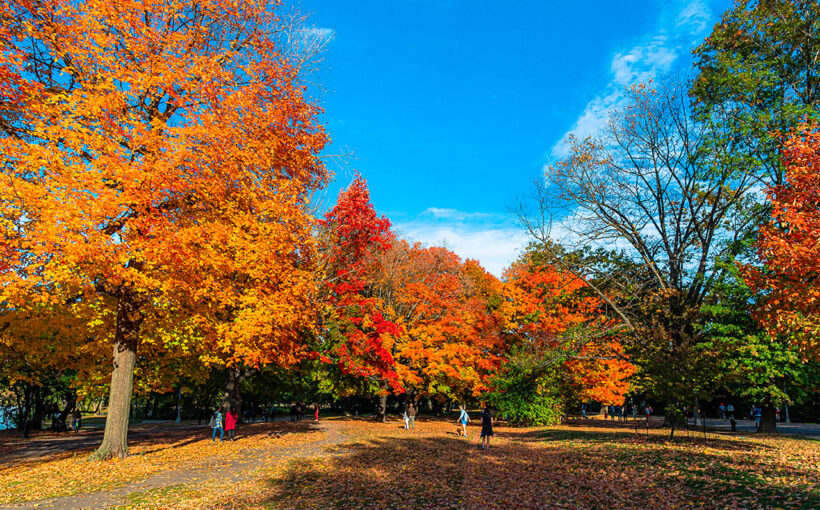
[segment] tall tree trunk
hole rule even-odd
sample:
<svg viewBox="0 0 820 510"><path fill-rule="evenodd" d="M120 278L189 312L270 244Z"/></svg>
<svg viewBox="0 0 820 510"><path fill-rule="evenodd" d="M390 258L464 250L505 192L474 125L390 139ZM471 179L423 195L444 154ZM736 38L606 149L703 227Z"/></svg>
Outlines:
<svg viewBox="0 0 820 510"><path fill-rule="evenodd" d="M124 457L128 455L127 440L136 356L139 330L141 323L139 305L133 291L127 288L121 288L118 295L115 339L113 351L113 366L103 441L94 454L97 458Z"/></svg>
<svg viewBox="0 0 820 510"><path fill-rule="evenodd" d="M31 396L33 389L31 385L27 384L25 386L22 403L18 397L18 414L19 418L18 421L21 428L21 434L23 438L28 438L30 429L29 427L30 423L31 402L32 398Z"/></svg>
<svg viewBox="0 0 820 510"><path fill-rule="evenodd" d="M775 406L771 404L767 404L762 407L761 421L758 432L763 433L776 433L777 431Z"/></svg>
<svg viewBox="0 0 820 510"><path fill-rule="evenodd" d="M665 411L664 422L663 427L669 426L671 430L670 431L670 439L674 437L674 434L678 419L679 407L677 403L673 403L665 405Z"/></svg>
<svg viewBox="0 0 820 510"><path fill-rule="evenodd" d="M148 417L155 420L158 419L158 407L159 397L153 391L150 395L151 402L149 411L146 413Z"/></svg>
<svg viewBox="0 0 820 510"><path fill-rule="evenodd" d="M66 431L67 429L66 420L69 414L73 411L76 406L76 390L70 390L64 394L65 403L65 407L61 410L59 414L52 423L52 429L62 431Z"/></svg>
<svg viewBox="0 0 820 510"><path fill-rule="evenodd" d="M379 396L377 403L375 416L376 420L382 423L386 423L386 415L388 407L388 389L386 385L382 385L381 389L382 395Z"/></svg>
<svg viewBox="0 0 820 510"><path fill-rule="evenodd" d="M227 413L232 407L239 416L240 423L243 419L242 408L241 383L244 378L241 367L233 366L227 368L228 372L224 390L222 404L223 413Z"/></svg>
<svg viewBox="0 0 820 510"><path fill-rule="evenodd" d="M382 389L383 394L379 398L377 406L376 420L383 423L386 421L387 397L387 392L385 386Z"/></svg>
<svg viewBox="0 0 820 510"><path fill-rule="evenodd" d="M34 387L33 392L34 403L33 406L33 412L30 427L33 430L41 430L43 421L46 413L46 408L44 400L44 388L40 387Z"/></svg>

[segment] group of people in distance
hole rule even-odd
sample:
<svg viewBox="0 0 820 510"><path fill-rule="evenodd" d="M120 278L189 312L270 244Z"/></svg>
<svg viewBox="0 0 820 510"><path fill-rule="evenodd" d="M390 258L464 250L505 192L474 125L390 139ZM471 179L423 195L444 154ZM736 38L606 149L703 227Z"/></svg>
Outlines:
<svg viewBox="0 0 820 510"><path fill-rule="evenodd" d="M290 407L290 421L301 421L307 409L307 405L303 402L291 402ZM314 413L314 421L317 422L319 421L319 406L318 402L313 403Z"/></svg>
<svg viewBox="0 0 820 510"><path fill-rule="evenodd" d="M481 449L487 450L490 446L490 440L493 435L494 416L492 410L489 406L485 406L482 411L481 416L481 431L480 436L481 442ZM459 426L457 434L461 437L467 438L467 424L472 422L469 415L463 404L459 406L459 416L456 421ZM406 408L403 417L405 424L405 429L415 429L415 419L417 411L413 403L409 403Z"/></svg>
<svg viewBox="0 0 820 510"><path fill-rule="evenodd" d="M628 412L625 405L610 405L603 407L604 418L605 420L608 418L612 420L622 421L626 421L628 416Z"/></svg>
<svg viewBox="0 0 820 510"><path fill-rule="evenodd" d="M216 435L218 431L221 442L226 431L230 440L235 440L235 435L236 427L239 421L239 416L234 406L223 416L222 410L218 409L211 415L209 426L212 430L212 441L216 441ZM293 402L290 407L290 421L301 421L307 407L305 403L301 402L297 403ZM314 421L319 422L319 402L313 404L314 410Z"/></svg>

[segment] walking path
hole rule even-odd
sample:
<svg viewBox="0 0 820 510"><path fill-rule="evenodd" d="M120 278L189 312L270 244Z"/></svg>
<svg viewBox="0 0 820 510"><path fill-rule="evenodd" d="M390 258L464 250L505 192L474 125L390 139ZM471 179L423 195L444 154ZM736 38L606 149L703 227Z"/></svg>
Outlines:
<svg viewBox="0 0 820 510"><path fill-rule="evenodd" d="M787 423L779 422L777 425L777 432L781 434L787 434L810 437L820 438L820 424L792 423ZM756 429L754 420L737 420L736 431L754 433ZM730 430L731 426L729 420L724 420L707 418L706 423L707 427L711 427Z"/></svg>
<svg viewBox="0 0 820 510"><path fill-rule="evenodd" d="M217 479L236 483L248 479L256 469L286 460L331 454L325 448L347 441L347 436L340 431L341 423L325 421L316 426L322 433L322 439L305 444L286 446L272 450L268 448L257 448L248 450L242 459L226 464L224 459L213 458L195 468L165 471L136 482L111 490L45 500L8 505L0 505L0 510L11 510L41 508L80 509L95 509L126 504L129 496L157 489L192 483L198 484ZM70 449L82 448L72 443Z"/></svg>

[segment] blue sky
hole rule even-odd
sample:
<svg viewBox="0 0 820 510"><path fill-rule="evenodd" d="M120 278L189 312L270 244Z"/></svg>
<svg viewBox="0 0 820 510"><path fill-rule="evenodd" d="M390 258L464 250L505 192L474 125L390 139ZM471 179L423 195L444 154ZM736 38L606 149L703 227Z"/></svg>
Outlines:
<svg viewBox="0 0 820 510"><path fill-rule="evenodd" d="M375 207L393 221L395 229L408 238L430 244L444 244L465 258L476 258L496 276L517 256L526 239L507 211L543 172L544 167L563 154L563 140L568 133L591 134L606 121L607 111L618 106L622 92L629 84L691 69L690 49L707 35L730 1L653 1L517 2L406 0L371 1L303 0L297 7L309 15L308 30L327 41L322 63L310 79L315 85L310 92L325 110L322 118L334 143L326 150L328 167L336 173L325 200L332 203L340 187L347 185L356 169L367 179Z"/></svg>

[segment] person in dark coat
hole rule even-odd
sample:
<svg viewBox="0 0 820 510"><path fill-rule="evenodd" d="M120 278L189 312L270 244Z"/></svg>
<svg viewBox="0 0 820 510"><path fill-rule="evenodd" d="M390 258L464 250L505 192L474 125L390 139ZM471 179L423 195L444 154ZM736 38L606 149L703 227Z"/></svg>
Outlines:
<svg viewBox="0 0 820 510"><path fill-rule="evenodd" d="M490 441L493 435L494 416L490 407L486 405L481 415L482 424L481 435L482 444L481 449L488 450L490 446Z"/></svg>

